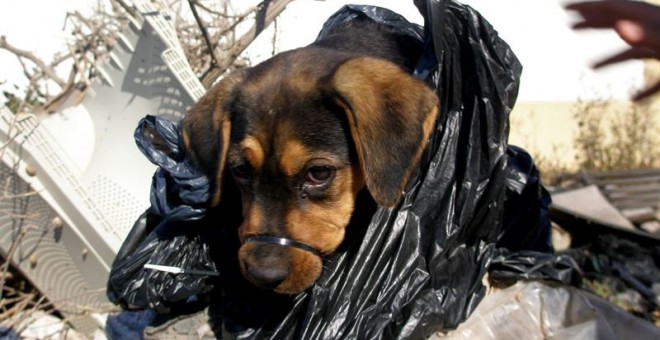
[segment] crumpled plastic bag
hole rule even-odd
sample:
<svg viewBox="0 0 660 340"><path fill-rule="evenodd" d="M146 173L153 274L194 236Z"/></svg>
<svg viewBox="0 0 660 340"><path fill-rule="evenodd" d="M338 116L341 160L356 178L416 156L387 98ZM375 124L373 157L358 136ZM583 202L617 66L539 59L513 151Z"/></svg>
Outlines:
<svg viewBox="0 0 660 340"><path fill-rule="evenodd" d="M159 166L153 177L150 199L151 207L154 214L170 221L192 221L200 219L205 216L207 202L209 198L209 180L200 172L186 155L181 137L179 124L156 116L146 116L139 123L134 135L136 143L140 151L154 164Z"/></svg>
<svg viewBox="0 0 660 340"><path fill-rule="evenodd" d="M361 17L396 29L423 51L413 74L435 88L440 99L440 112L436 127L418 168L409 181L402 201L396 208L383 208L358 204L358 209L374 209L369 220L353 220L347 231L347 239L337 252L325 259L323 274L310 289L295 296L280 295L253 287L242 278L237 265L237 229L241 220L232 218L236 209L222 206L233 200L223 200L219 208L207 211L201 219L174 221L162 218L159 227L186 235L201 254L177 250L173 265L195 264L218 270L222 276L212 283L201 277L195 286L177 282L179 276L168 274L163 275L142 269L143 260L135 261L143 253L163 261L161 251L175 252L173 247L155 250L159 243L171 244L175 238L149 235L140 246L118 256L111 274L109 292L110 300L136 302L139 307L172 305L173 297L185 302L182 294L169 294L168 287L183 285L190 288L182 291L208 302L210 321L217 334L230 334L238 338L363 339L410 339L423 338L440 329L452 329L465 320L483 298L485 291L482 281L496 253L497 241L506 239L507 230L528 231L524 249L533 249L547 243L542 237L549 232L534 230L548 227L545 211L550 200L542 194L540 182L533 177L534 165L511 170L511 158L519 158L514 150L507 154L508 118L516 99L521 66L511 49L480 14L468 6L449 0L414 1L426 19L423 28L386 9L370 6L347 5L327 20L320 36L330 27ZM506 204L507 198L517 196L532 198L523 208ZM167 202L186 201L175 191L164 190ZM540 211L521 219L503 217L529 213L531 208ZM139 285L152 285L159 288L148 292ZM173 157L187 166L185 154ZM527 185L535 189L524 194ZM167 177L167 171L155 175ZM203 235L211 230L217 234ZM201 256L192 261L187 258Z"/></svg>
<svg viewBox="0 0 660 340"><path fill-rule="evenodd" d="M179 268L217 272L215 261L211 258L210 243L213 239L212 230L203 226L196 226L195 222L205 216L206 210L205 206L209 196L208 179L199 173L186 157L182 147L178 124L153 116L148 116L141 120L135 134L136 142L139 148L148 159L159 167L153 177L150 200L152 206L140 216L127 236L113 263L108 283L107 293L110 300L126 309L152 309L161 313L168 313L173 306L181 307L191 301L191 298L207 293L213 289L212 281L216 278L203 275L173 274L161 271L145 269L144 264L166 265Z"/></svg>
<svg viewBox="0 0 660 340"><path fill-rule="evenodd" d="M557 339L575 340L590 339L608 340L623 339L660 339L660 328L649 322L642 320L599 297L576 287L536 282L520 282L513 286L488 294L469 319L455 330L443 337L436 337L429 339L460 340L479 339L483 340L510 339L524 339L528 340Z"/></svg>
<svg viewBox="0 0 660 340"><path fill-rule="evenodd" d="M551 232L552 228L550 221L549 209L552 202L550 194L542 185L539 171L536 167L531 156L524 150L518 147L510 145L507 150L508 163L506 184L507 188L503 220L503 232L497 243L497 247L515 251L531 250L543 252L552 252Z"/></svg>
<svg viewBox="0 0 660 340"><path fill-rule="evenodd" d="M560 253L555 254L526 250L515 252L511 252L505 248L501 248L496 250L495 254L489 267L489 280L493 285L506 286L510 285L518 281L550 280L569 285L579 286L583 277L583 274L575 260L570 254Z"/></svg>

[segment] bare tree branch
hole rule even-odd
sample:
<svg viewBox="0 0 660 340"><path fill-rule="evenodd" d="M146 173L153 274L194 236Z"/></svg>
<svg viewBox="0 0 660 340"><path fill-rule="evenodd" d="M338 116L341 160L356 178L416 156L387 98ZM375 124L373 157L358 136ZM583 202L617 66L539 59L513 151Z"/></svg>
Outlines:
<svg viewBox="0 0 660 340"><path fill-rule="evenodd" d="M0 47L16 55L24 69L24 73L29 82L29 88L23 101L19 100L23 95L14 96L18 102L13 107L23 107L34 112L41 108L50 113L79 102L86 92L86 88L97 75L96 71L107 59L111 50L117 45L118 34L129 25L128 15L138 15L136 10L127 0L110 0L110 6L104 8L100 1L93 15L84 15L76 11L66 14L65 29L71 33L71 41L66 52L55 54L52 61L47 63L30 53L8 44L5 37L0 37ZM175 17L173 23L185 55L195 73L206 87L216 81L218 77L231 68L240 68L247 64L245 60L240 59L242 53L266 27L270 25L292 0L263 0L260 4L238 14L232 13L227 0L216 2L211 6L198 0L153 0L159 3L159 7L172 9ZM249 31L237 37L237 27L254 17L254 22ZM192 16L187 15L189 9L183 10L186 1ZM54 91L52 84L56 84L60 88ZM46 85L52 80L51 86ZM69 68L68 62L73 63Z"/></svg>
<svg viewBox="0 0 660 340"><path fill-rule="evenodd" d="M58 84L58 85L63 87L67 83L57 75L54 69L53 69L32 53L28 51L22 50L15 47L8 43L4 35L0 37L0 48L4 49L14 54L19 58L24 58L30 61L36 65L39 70L50 78Z"/></svg>
<svg viewBox="0 0 660 340"><path fill-rule="evenodd" d="M127 13L133 17L137 16L136 15L136 13L135 8L127 4L125 1L121 0L113 0L114 2L119 4Z"/></svg>
<svg viewBox="0 0 660 340"><path fill-rule="evenodd" d="M100 65L106 61L111 50L116 46L118 33L127 27L129 22L124 7L119 5L122 1L112 0L110 10L99 1L93 15L88 16L76 11L67 13L65 20L65 30L71 33L71 39L66 52L59 52L53 55L53 60L48 63L29 52L21 49L8 43L6 37L0 37L0 47L15 55L21 64L25 77L29 82L23 100L18 99L24 96L13 94L17 100L13 107L19 110L26 109L36 113L42 111L52 112L60 110L64 107L79 103L92 79L96 76L96 71ZM72 66L65 65L66 62L71 62ZM55 89L53 84L60 88Z"/></svg>
<svg viewBox="0 0 660 340"><path fill-rule="evenodd" d="M247 11L242 15L236 17L237 20L232 23L232 24L222 31L221 30L218 34L219 36L223 36L227 34L232 31L250 15L255 12L259 9L259 6L255 6L255 7L248 11Z"/></svg>
<svg viewBox="0 0 660 340"><path fill-rule="evenodd" d="M212 59L212 65L219 65L218 59L216 55L214 47L209 37L208 32L197 11L196 6L193 0L188 0L189 5L195 19L205 41L208 49L208 53L209 53Z"/></svg>
<svg viewBox="0 0 660 340"><path fill-rule="evenodd" d="M220 60L221 62L216 69L211 70L202 80L204 87L208 88L233 64L240 55L261 32L274 21L277 16L283 12L286 7L292 0L265 0L262 7L258 11L256 21L252 28L233 43L229 49Z"/></svg>
<svg viewBox="0 0 660 340"><path fill-rule="evenodd" d="M190 0L188 1L193 3L207 12L214 15L228 19L234 19L241 20L243 19L252 13L256 8L251 9L242 14L236 15L232 15L225 13L227 12L222 12L216 11L204 5L198 0Z"/></svg>

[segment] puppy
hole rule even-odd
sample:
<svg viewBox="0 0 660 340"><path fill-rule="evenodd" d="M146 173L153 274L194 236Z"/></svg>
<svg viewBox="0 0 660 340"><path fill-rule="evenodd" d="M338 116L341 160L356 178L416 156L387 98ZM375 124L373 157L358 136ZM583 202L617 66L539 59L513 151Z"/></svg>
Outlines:
<svg viewBox="0 0 660 340"><path fill-rule="evenodd" d="M348 24L340 25L325 34L323 38L303 48L281 53L256 66L229 74L193 106L183 121L183 138L186 149L197 166L211 179L213 188L210 206L216 206L223 200L241 200L243 220L239 230L240 247L238 256L242 275L254 285L283 294L296 294L310 287L321 274L323 257L333 253L343 241L359 192L365 189L379 206L392 207L400 201L403 189L418 161L435 124L438 102L436 95L427 85L411 77L409 73L422 48L411 45L398 33L366 20L355 20ZM240 198L223 195L223 187L232 180L240 190Z"/></svg>

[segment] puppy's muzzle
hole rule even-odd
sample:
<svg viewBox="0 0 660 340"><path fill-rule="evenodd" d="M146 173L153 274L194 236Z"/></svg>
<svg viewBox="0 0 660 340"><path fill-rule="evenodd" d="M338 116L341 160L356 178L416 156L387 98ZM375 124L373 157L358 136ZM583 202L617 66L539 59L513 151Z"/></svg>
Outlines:
<svg viewBox="0 0 660 340"><path fill-rule="evenodd" d="M242 265L246 278L256 285L268 289L276 289L283 283L289 279L293 269L293 264L290 253L287 249L298 249L321 258L320 252L313 247L290 239L272 236L256 235L246 238L245 245L251 244L250 250L244 254Z"/></svg>
<svg viewBox="0 0 660 340"><path fill-rule="evenodd" d="M271 236L265 236L261 235L259 236L253 236L249 237L244 241L247 243L260 243L273 244L287 247L291 247L301 249L309 252L317 256L321 257L321 253L313 247L303 243L299 242L286 238L277 237Z"/></svg>

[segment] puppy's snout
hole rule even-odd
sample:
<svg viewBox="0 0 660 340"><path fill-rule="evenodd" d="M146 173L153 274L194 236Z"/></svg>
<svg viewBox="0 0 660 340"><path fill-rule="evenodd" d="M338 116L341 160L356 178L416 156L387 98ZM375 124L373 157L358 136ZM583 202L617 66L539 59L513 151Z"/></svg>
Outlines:
<svg viewBox="0 0 660 340"><path fill-rule="evenodd" d="M264 244L249 242L242 245L239 251L239 262L242 274L247 280L256 286L274 291L281 294L298 294L312 285L320 275L322 266L321 258L305 250L273 244Z"/></svg>
<svg viewBox="0 0 660 340"><path fill-rule="evenodd" d="M257 245L249 242L242 247L239 252L244 274L249 281L258 286L268 289L274 289L287 279L290 274L290 265L288 256L286 251L282 246L269 244Z"/></svg>
<svg viewBox="0 0 660 340"><path fill-rule="evenodd" d="M288 268L281 266L248 266L247 271L248 274L254 283L265 288L273 289L275 288L286 279L289 274Z"/></svg>

